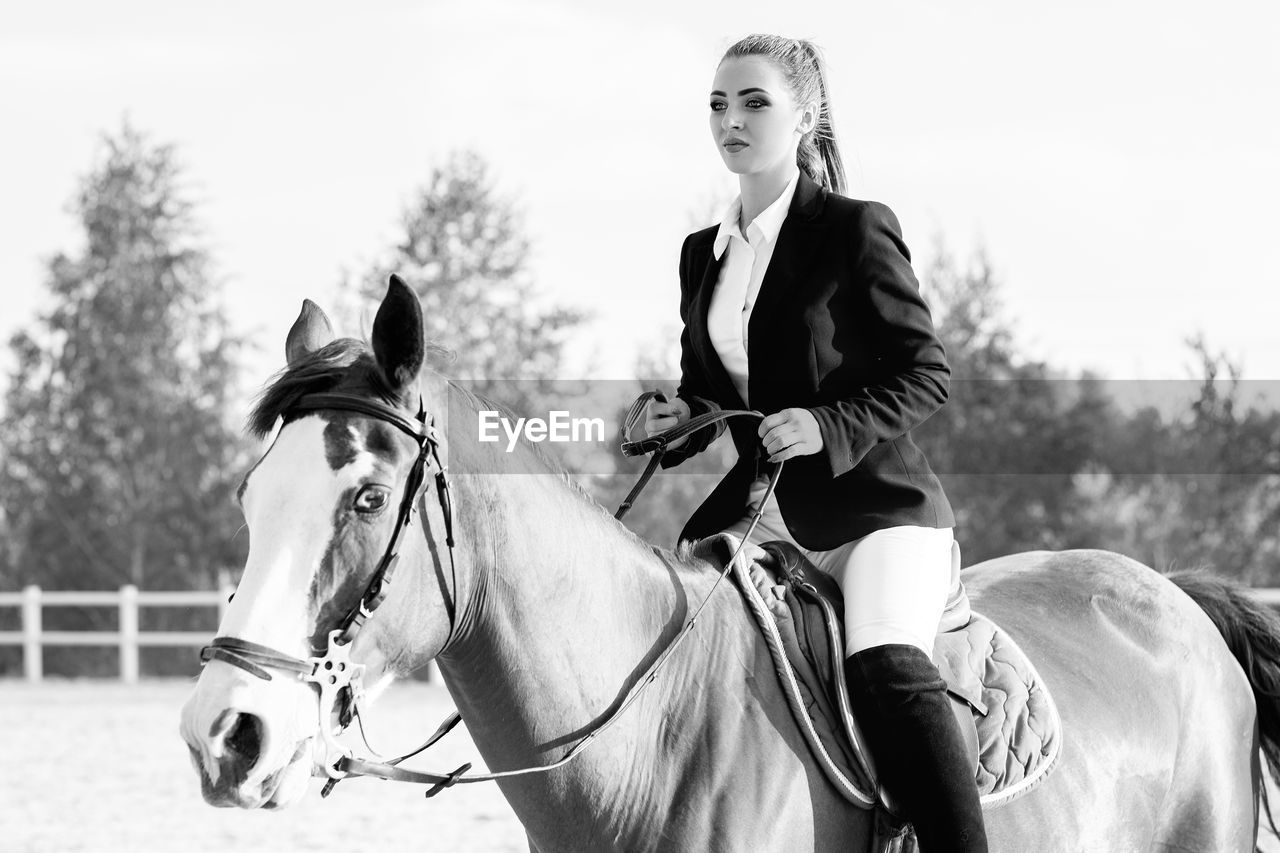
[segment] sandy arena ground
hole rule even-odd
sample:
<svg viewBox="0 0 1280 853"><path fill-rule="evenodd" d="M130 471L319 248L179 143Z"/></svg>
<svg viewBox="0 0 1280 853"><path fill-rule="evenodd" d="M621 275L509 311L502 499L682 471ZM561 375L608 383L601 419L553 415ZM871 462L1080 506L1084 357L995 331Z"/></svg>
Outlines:
<svg viewBox="0 0 1280 853"><path fill-rule="evenodd" d="M315 779L305 801L289 809L271 812L211 808L202 801L197 777L178 732L179 712L192 687L185 681L153 681L132 688L108 681L50 681L39 686L0 680L0 852L18 853L234 851L238 853L287 853L291 851L482 851L527 853L523 832L495 784L462 785L426 801L422 787L359 778L340 783L327 800L319 798L321 781ZM408 683L395 685L376 705L369 734L374 745L389 754L414 748L454 708L443 686ZM462 725L437 746L435 757L416 766L451 769L468 760L483 766Z"/></svg>
<svg viewBox="0 0 1280 853"><path fill-rule="evenodd" d="M302 804L277 812L216 809L205 805L178 729L179 711L192 686L183 681L151 681L132 688L108 681L51 681L38 686L0 680L0 853L94 853L220 851L239 853L445 851L526 852L523 831L494 784L463 785L426 801L420 787L359 778L341 783L328 800L320 799L317 779ZM454 707L442 685L396 684L375 707L369 738L389 755L415 747ZM461 725L420 766L450 769L468 760L484 766ZM1280 853L1280 844L1264 830L1258 848L1265 853ZM1280 794L1272 798L1280 819Z"/></svg>

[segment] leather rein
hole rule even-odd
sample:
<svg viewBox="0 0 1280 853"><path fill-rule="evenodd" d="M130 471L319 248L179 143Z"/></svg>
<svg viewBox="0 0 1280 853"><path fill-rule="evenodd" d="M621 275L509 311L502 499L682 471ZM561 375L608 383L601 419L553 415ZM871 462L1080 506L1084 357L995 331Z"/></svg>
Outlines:
<svg viewBox="0 0 1280 853"><path fill-rule="evenodd" d="M355 636L385 599L398 558L398 545L424 495L427 465L434 465L437 497L444 516L453 585L445 603L451 626L444 648L452 641L456 624L456 588L452 507L446 467L441 463L434 419L425 411L420 397L417 415L409 418L395 408L361 397L339 393L315 393L297 400L286 414L331 410L353 411L388 423L413 438L420 448L408 477L392 536L360 600L335 630L328 631L326 648L304 659L236 637L218 636L200 651L201 665L218 659L264 680L272 680L272 670L318 688L318 724L325 756L317 759L314 774L328 777L321 793L326 798L339 780L354 775L431 785L424 796L431 797L456 784L481 782L553 770L573 760L598 736L611 727L655 679L661 667L691 631L701 613L743 549L780 477L783 462L774 463L764 500L755 511L745 535L698 607L658 658L629 688L626 697L604 720L581 738L566 754L553 763L505 771L470 774L471 762L448 772L409 770L397 765L421 753L448 734L462 718L455 710L421 746L399 757L383 760L369 744L363 726L363 666L349 659ZM696 416L672 428L635 442L629 436L651 399L667 400L659 391L648 391L639 396L629 409L623 423L621 449L627 457L653 453L645 470L614 516L621 520L651 477L671 443L712 424L736 416L764 417L753 410L721 410ZM360 758L337 739L354 721L358 722L362 741L374 758ZM653 551L666 563L660 548Z"/></svg>

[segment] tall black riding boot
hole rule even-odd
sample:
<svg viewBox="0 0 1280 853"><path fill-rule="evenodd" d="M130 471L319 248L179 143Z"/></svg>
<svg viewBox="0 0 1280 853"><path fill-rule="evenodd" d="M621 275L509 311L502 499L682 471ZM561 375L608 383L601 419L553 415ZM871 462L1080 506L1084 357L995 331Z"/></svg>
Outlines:
<svg viewBox="0 0 1280 853"><path fill-rule="evenodd" d="M986 853L988 848L974 772L937 667L923 651L911 645L889 644L861 651L846 659L845 670L853 709L884 786L908 820L914 825L921 853L943 853L947 850Z"/></svg>

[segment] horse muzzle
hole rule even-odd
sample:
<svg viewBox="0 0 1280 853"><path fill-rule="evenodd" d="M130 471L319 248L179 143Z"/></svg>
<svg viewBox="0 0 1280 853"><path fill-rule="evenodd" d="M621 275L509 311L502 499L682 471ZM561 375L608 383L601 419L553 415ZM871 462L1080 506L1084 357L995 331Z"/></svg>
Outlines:
<svg viewBox="0 0 1280 853"><path fill-rule="evenodd" d="M312 767L311 746L315 736L315 693L300 684L250 684L233 673L221 672L223 665L206 669L182 712L180 730L201 781L202 794L207 803L218 807L279 808L293 803L305 794Z"/></svg>

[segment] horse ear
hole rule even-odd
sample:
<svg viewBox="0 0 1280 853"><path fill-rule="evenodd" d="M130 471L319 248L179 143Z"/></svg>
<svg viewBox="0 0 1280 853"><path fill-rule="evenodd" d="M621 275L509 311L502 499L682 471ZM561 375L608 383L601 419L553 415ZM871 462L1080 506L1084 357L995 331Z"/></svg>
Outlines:
<svg viewBox="0 0 1280 853"><path fill-rule="evenodd" d="M301 358L321 348L335 339L336 335L328 317L315 303L308 299L304 299L301 311L287 335L286 344L286 357L288 365L292 365Z"/></svg>
<svg viewBox="0 0 1280 853"><path fill-rule="evenodd" d="M392 273L387 291L375 317L372 332L373 349L380 369L388 384L399 394L407 390L416 380L425 358L424 325L422 310L417 294L397 275Z"/></svg>

